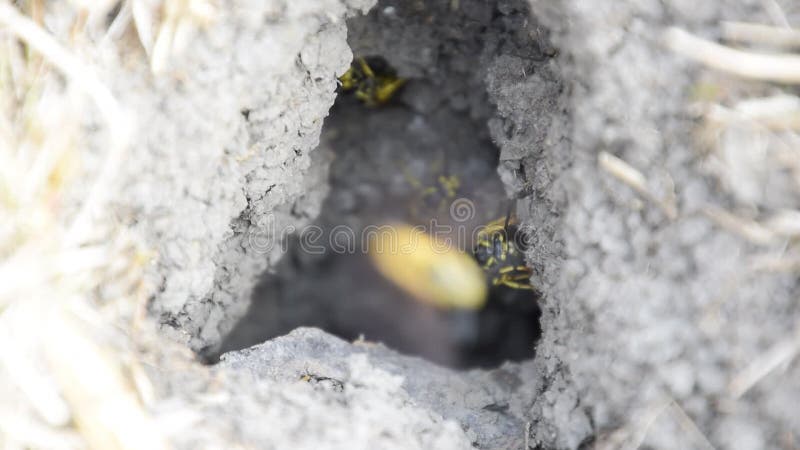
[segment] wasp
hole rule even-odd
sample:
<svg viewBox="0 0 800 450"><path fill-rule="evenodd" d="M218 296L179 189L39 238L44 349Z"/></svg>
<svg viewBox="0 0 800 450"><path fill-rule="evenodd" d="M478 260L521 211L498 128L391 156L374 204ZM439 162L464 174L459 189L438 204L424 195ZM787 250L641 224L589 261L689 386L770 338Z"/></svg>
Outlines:
<svg viewBox="0 0 800 450"><path fill-rule="evenodd" d="M339 78L342 91L347 92L353 91L356 98L367 106L374 107L388 103L397 92L407 81L403 78L398 77L394 69L381 57L372 56L372 57L356 57L347 72Z"/></svg>
<svg viewBox="0 0 800 450"><path fill-rule="evenodd" d="M418 193L410 208L411 215L416 219L422 219L429 215L434 215L442 213L446 208L456 197L461 187L461 179L456 175L439 175L436 180L435 184L426 187L421 181L406 173L406 180Z"/></svg>
<svg viewBox="0 0 800 450"><path fill-rule="evenodd" d="M477 234L473 254L476 260L488 276L493 287L502 286L518 290L534 290L529 280L533 272L526 265L524 254L525 249L521 241L522 233L516 220L509 211L505 218L499 218L482 227Z"/></svg>

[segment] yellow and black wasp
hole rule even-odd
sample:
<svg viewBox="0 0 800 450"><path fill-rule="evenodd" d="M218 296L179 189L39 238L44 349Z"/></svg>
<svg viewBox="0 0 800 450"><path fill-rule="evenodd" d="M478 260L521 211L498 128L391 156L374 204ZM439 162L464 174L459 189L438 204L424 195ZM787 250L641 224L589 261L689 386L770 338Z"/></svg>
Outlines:
<svg viewBox="0 0 800 450"><path fill-rule="evenodd" d="M462 340L461 355L464 365L485 367L492 366L492 360L512 360L517 361L532 357L534 350L534 344L540 337L541 329L539 322L541 312L538 302L539 294L530 281L532 270L526 266L524 256L525 248L523 231L509 210L509 215L486 224L478 233L472 255L488 279L489 296L485 305L477 314L477 323L468 339Z"/></svg>
<svg viewBox="0 0 800 450"><path fill-rule="evenodd" d="M533 272L526 265L524 254L525 249L520 228L516 220L509 211L505 218L499 218L489 223L479 230L473 251L473 255L488 276L492 286L501 286L518 290L534 290L529 280Z"/></svg>
<svg viewBox="0 0 800 450"><path fill-rule="evenodd" d="M396 72L383 58L375 56L368 57L356 57L347 72L339 78L342 92L354 92L355 97L368 106L373 107L383 105L389 102L392 98L406 82L405 78L398 77Z"/></svg>
<svg viewBox="0 0 800 450"><path fill-rule="evenodd" d="M426 187L421 180L415 178L406 172L405 175L407 181L417 192L413 202L411 203L410 210L411 216L416 220L427 220L444 212L447 208L456 198L461 187L461 179L456 175L438 175L434 184Z"/></svg>

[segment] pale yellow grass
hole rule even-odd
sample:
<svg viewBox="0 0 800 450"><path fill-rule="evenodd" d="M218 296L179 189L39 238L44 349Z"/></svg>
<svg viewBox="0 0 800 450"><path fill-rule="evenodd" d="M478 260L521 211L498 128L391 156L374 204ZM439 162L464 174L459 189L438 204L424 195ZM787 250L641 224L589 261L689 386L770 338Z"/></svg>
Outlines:
<svg viewBox="0 0 800 450"><path fill-rule="evenodd" d="M147 391L147 380L136 366L135 328L130 319L139 317L143 304L142 273L148 259L126 230L104 219L103 211L115 192L115 182L124 153L130 148L133 122L90 65L78 57L71 45L91 45L84 39L61 43L40 25L45 12L43 2L31 1L22 11L6 3L0 4L0 380L6 387L6 395L0 403L0 448L167 448L166 443L143 405L141 392ZM90 114L103 119L103 134L108 139L100 154L88 147L82 118ZM108 1L80 6L73 28L77 37L89 17L109 11ZM100 163L90 171L85 163L89 156Z"/></svg>

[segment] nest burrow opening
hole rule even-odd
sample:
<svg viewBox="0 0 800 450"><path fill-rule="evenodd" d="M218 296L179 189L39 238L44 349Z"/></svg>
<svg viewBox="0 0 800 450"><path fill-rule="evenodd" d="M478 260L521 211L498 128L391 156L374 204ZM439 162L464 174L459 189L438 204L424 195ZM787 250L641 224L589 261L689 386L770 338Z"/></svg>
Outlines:
<svg viewBox="0 0 800 450"><path fill-rule="evenodd" d="M554 54L532 16L525 1L380 1L368 15L348 20L348 41L355 57L350 71L341 79L339 95L323 127L319 148L314 151L314 163L328 166L329 193L314 224L287 239L284 257L272 272L264 274L254 293L250 310L223 342L221 352L244 348L287 333L300 326L317 327L348 340L362 339L381 343L404 354L420 356L443 365L456 368L495 367L508 360L519 361L533 358L540 331L539 291L525 287L530 279L524 254L525 211L518 211L519 199L531 195L525 184L524 165L502 181L497 167L510 157L496 138L499 131L508 143L520 129L501 125L504 112L493 101L490 90L502 89L499 73L509 69L503 58L513 62L514 70L534 72ZM443 307L420 301L413 291L426 283L425 276L400 282L380 270L366 248L377 226L416 227L430 234L440 227L459 253L485 267L487 258L503 256L492 271L484 271L487 300L479 308ZM470 284L439 265L437 258L431 271L464 289ZM480 232L493 222L502 226L505 247ZM413 263L410 259L385 270L400 272ZM478 256L476 239L483 239L486 254Z"/></svg>

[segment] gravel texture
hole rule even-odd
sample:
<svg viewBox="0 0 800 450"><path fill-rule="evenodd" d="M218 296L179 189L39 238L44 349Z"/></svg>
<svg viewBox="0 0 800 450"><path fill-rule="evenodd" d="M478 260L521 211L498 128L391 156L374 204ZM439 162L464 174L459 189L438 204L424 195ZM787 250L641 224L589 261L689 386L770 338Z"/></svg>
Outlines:
<svg viewBox="0 0 800 450"><path fill-rule="evenodd" d="M714 224L703 211L709 205L739 210L753 207L718 182L709 169L711 157L703 155L692 133L696 125L687 105L699 71L664 48L660 41L665 26L680 26L713 38L721 20L769 21L759 2L659 2L599 3L567 2L533 2L533 11L553 33L553 43L559 50L570 99L567 137L548 152L572 154L572 166L556 174L556 186L548 192L564 222L557 241L561 243L562 258L545 261L545 286L549 287L543 319L544 337L538 349L538 365L548 385L531 414L542 414L532 433L547 446L574 448L588 435L596 434L595 445L604 449L627 445L651 448L777 448L790 442L798 422L781 411L798 399L787 392L796 392L795 369L769 376L740 398L734 398L728 385L749 365L786 339L792 340L798 315L796 276L755 271L751 263L756 255L781 254L784 243L758 247ZM675 197L678 214L672 221L652 203L638 199L629 188L597 167L600 150L618 156L643 173L659 198ZM797 195L765 186L755 203L760 208L796 206ZM746 183L758 172L752 169L733 184ZM730 89L731 81L719 76L713 81ZM787 3L786 11L796 14Z"/></svg>

